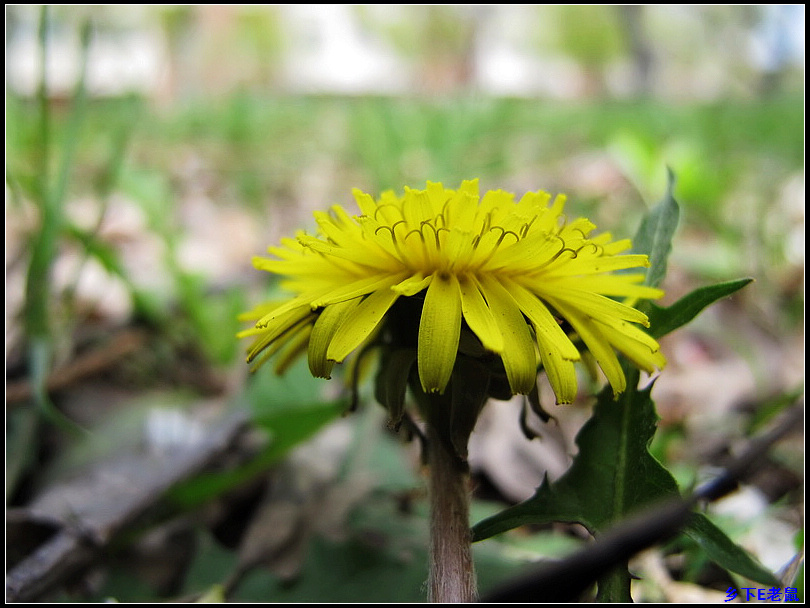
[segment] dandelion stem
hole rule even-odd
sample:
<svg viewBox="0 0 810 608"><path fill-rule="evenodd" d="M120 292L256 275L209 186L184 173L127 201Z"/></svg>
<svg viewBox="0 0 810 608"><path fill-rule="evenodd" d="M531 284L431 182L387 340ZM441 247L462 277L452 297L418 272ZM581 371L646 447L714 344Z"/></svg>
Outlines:
<svg viewBox="0 0 810 608"><path fill-rule="evenodd" d="M469 467L441 438L432 425L428 425L428 447L430 470L431 538L430 555L429 592L428 601L437 603L452 602L474 602L478 599L476 579L472 554L469 520Z"/></svg>

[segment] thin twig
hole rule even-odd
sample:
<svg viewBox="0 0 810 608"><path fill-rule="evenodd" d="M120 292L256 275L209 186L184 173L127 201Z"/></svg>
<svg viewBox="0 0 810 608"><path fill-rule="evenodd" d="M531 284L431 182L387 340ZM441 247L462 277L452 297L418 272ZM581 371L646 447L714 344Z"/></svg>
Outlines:
<svg viewBox="0 0 810 608"><path fill-rule="evenodd" d="M140 349L145 344L146 334L141 330L125 330L116 335L111 342L100 348L79 356L74 360L53 372L47 379L46 388L48 392L56 391L67 387L81 379L98 373L116 364L124 357ZM33 387L28 380L7 383L6 390L6 404L21 402L33 398Z"/></svg>

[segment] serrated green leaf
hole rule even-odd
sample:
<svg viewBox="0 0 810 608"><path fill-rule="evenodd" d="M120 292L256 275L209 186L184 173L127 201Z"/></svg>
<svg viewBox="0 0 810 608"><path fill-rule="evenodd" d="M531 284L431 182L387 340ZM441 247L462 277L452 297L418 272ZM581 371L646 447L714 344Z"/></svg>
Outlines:
<svg viewBox="0 0 810 608"><path fill-rule="evenodd" d="M473 538L477 541L522 525L558 522L578 522L595 535L605 532L618 522L658 502L679 497L677 483L670 473L648 451L658 420L650 395L651 385L641 390L637 390L639 372L625 368L629 389L615 402L609 387L600 394L592 417L583 427L576 439L579 452L568 472L552 484L545 479L533 497L482 521L473 527ZM686 532L707 551L708 556L722 567L764 584L775 584L773 575L756 563L743 549L736 545L702 515L695 514ZM600 598L618 601L627 600L621 578L625 573L616 576L612 575L600 581Z"/></svg>
<svg viewBox="0 0 810 608"><path fill-rule="evenodd" d="M685 529L685 533L703 549L711 560L720 566L761 584L774 587L781 587L781 583L772 573L757 562L743 549L733 541L704 515L699 513L694 513Z"/></svg>
<svg viewBox="0 0 810 608"><path fill-rule="evenodd" d="M738 291L754 280L750 278L744 278L704 287L698 288L668 307L660 307L652 303L649 304L648 314L650 325L649 333L655 338L659 338L683 326L692 320L704 309L713 303Z"/></svg>
<svg viewBox="0 0 810 608"><path fill-rule="evenodd" d="M677 484L671 474L647 451L658 421L650 394L651 386L638 391L639 372L624 365L629 388L615 401L610 387L606 387L600 394L592 416L577 436L578 454L568 472L551 485L545 480L533 497L477 524L473 529L474 540L479 540L521 525L559 521L580 523L595 535L602 533L629 515L663 499L679 496ZM599 581L599 596L604 601L629 601L629 574L625 566L617 563L617 570Z"/></svg>
<svg viewBox="0 0 810 608"><path fill-rule="evenodd" d="M659 286L666 273L667 260L671 250L671 242L679 221L679 207L673 195L675 180L674 174L668 169L668 180L667 189L663 199L649 211L643 220L633 240L633 252L648 255L650 263L644 283L651 286Z"/></svg>
<svg viewBox="0 0 810 608"><path fill-rule="evenodd" d="M544 481L533 497L477 524L473 531L475 540L480 540L524 524L558 521L579 522L593 533L602 532L628 514L663 498L678 496L677 484L671 474L650 455L648 448L657 424L657 417L650 396L650 387L641 391L629 389L617 400L613 400L612 391L608 386L600 395L592 417L581 430L576 439L579 452L568 472L553 484ZM628 370L628 386L635 386L639 377L637 371Z"/></svg>

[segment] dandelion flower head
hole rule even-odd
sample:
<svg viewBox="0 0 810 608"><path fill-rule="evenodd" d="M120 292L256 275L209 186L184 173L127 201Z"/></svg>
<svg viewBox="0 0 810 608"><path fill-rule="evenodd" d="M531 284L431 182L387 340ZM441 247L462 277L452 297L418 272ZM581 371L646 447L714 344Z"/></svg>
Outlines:
<svg viewBox="0 0 810 608"><path fill-rule="evenodd" d="M623 253L631 248L629 239L614 241L609 233L590 236L596 226L584 217L568 222L563 214L565 196L530 191L517 201L514 195L498 189L479 196L478 180L470 180L454 191L429 181L424 190L406 188L401 196L389 190L376 199L358 189L353 192L361 213L354 217L335 204L329 213L315 212L318 236L302 233L268 249L271 258L255 257L253 266L284 278L280 285L292 294L287 299L262 304L242 317L256 324L238 335L254 338L247 357L258 365L278 353L278 370L306 352L311 372L318 377L329 377L333 366L378 337L395 318L396 301L409 298L421 306L416 340L418 378L424 392L444 392L450 380L463 332L473 334L485 351L500 357L512 394L527 394L535 387L539 365L543 367L559 404L572 402L578 390L574 365L587 350L602 370L616 395L623 391L627 383L616 352L622 353L639 368L652 373L666 364L657 342L640 327L649 325L645 314L622 302L662 297L662 291L642 284L649 261L645 255Z"/></svg>

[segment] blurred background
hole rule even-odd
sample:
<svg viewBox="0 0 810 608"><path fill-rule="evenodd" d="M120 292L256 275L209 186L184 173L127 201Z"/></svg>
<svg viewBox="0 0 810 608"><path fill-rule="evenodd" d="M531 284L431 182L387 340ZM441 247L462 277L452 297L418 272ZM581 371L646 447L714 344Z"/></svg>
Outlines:
<svg viewBox="0 0 810 608"><path fill-rule="evenodd" d="M749 276L756 281L662 343L669 362L654 391L662 421L652 449L687 489L711 474L727 455L804 394L804 6L186 6L6 6L6 493L9 564L15 584L37 600L191 598L203 593L250 601L419 601L425 573L425 507L416 446L394 438L366 386L360 411L346 418L343 384L310 380L304 363L278 379L268 368L249 378L236 317L275 290L270 277L251 268L251 258L300 228L312 229L311 211L339 203L353 209L352 187L370 192L480 177L482 190L565 192L568 215L585 216L617 237L632 237L646 209L663 196L671 168L682 215L665 284L666 303L709 283ZM472 440L471 459L476 481L475 519L529 496L545 475L559 477L575 452L572 438L591 410L586 398L571 408L548 407L559 422L530 443L519 430L520 403L490 403ZM774 571L789 565L802 539L803 435L782 442L753 482L714 509L718 524ZM737 581L715 570L684 540L639 560L636 600L682 601L692 593L705 602ZM484 590L538 559L559 556L582 543L582 533L564 527L525 531L475 547ZM77 523L109 559L102 565L75 542L61 555L53 542ZM45 577L24 561L37 549L53 564Z"/></svg>

